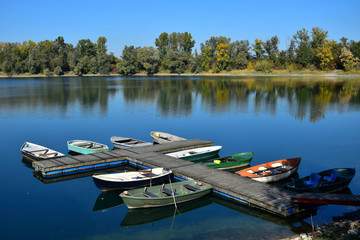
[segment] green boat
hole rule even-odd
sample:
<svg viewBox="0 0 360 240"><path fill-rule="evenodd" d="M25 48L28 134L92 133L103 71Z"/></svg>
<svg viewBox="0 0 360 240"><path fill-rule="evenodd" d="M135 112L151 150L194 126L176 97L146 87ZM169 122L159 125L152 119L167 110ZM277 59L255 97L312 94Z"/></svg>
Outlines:
<svg viewBox="0 0 360 240"><path fill-rule="evenodd" d="M222 170L226 170L233 169L246 166L250 164L250 162L254 156L254 152L243 152L245 153L240 153L216 159L217 160L205 161L200 161L195 163L197 163L206 166L219 169Z"/></svg>
<svg viewBox="0 0 360 240"><path fill-rule="evenodd" d="M211 189L211 186L194 180L190 180L188 181L178 182L148 187L135 189L122 192L120 195L125 203L129 209L140 208L160 207L165 206L173 205L197 199L210 193Z"/></svg>
<svg viewBox="0 0 360 240"><path fill-rule="evenodd" d="M68 150L70 151L82 154L91 154L99 152L109 151L109 149L106 145L90 141L86 140L70 140L67 142Z"/></svg>

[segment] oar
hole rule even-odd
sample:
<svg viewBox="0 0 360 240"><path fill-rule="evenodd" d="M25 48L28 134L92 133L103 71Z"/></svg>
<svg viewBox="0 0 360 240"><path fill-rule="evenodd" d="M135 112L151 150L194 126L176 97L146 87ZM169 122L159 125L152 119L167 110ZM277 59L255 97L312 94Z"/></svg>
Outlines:
<svg viewBox="0 0 360 240"><path fill-rule="evenodd" d="M175 198L174 193L171 182L170 176L167 177L169 177L170 187L172 192L172 196L174 201L175 208L177 209L177 206Z"/></svg>

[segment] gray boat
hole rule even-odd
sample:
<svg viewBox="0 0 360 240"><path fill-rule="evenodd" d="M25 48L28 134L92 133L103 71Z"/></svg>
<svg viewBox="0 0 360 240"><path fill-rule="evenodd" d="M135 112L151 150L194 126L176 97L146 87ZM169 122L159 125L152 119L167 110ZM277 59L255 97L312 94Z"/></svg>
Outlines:
<svg viewBox="0 0 360 240"><path fill-rule="evenodd" d="M188 181L178 182L148 187L135 189L122 192L120 195L125 203L129 209L167 206L189 201L202 197L210 193L211 189L211 186L194 180L190 180Z"/></svg>
<svg viewBox="0 0 360 240"><path fill-rule="evenodd" d="M113 144L115 148L125 148L140 147L153 145L153 143L143 141L131 138L125 137L116 136L112 136L110 139L110 140Z"/></svg>
<svg viewBox="0 0 360 240"><path fill-rule="evenodd" d="M153 140L155 143L159 143L160 144L172 142L177 141L185 140L187 139L183 138L167 133L162 132L152 131L151 133L150 131L150 136Z"/></svg>

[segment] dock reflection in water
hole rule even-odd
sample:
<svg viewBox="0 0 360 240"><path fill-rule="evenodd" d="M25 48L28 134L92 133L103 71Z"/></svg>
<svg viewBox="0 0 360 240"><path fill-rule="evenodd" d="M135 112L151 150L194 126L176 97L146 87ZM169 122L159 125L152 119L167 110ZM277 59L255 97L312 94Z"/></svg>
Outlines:
<svg viewBox="0 0 360 240"><path fill-rule="evenodd" d="M177 205L177 210L174 206L160 207L155 208L133 209L129 209L121 224L122 227L128 227L146 224L149 223L153 223L160 220L172 217L174 218L177 215L186 213L186 212L194 210L211 204L212 202L208 196L195 200L183 203Z"/></svg>
<svg viewBox="0 0 360 240"><path fill-rule="evenodd" d="M285 218L272 214L266 212L261 210L243 205L220 198L215 196L211 196L210 198L212 202L225 206L229 208L243 213L247 215L251 216L282 226L288 226L293 233L298 234L306 232L311 232L312 228L311 224L307 223L307 222L303 220L311 217L317 215L316 209L298 214L291 218Z"/></svg>
<svg viewBox="0 0 360 240"><path fill-rule="evenodd" d="M117 190L119 191L114 191L102 192L97 198L93 208L93 211L105 211L116 207L121 206L124 204L122 198L119 196L122 191L123 190Z"/></svg>

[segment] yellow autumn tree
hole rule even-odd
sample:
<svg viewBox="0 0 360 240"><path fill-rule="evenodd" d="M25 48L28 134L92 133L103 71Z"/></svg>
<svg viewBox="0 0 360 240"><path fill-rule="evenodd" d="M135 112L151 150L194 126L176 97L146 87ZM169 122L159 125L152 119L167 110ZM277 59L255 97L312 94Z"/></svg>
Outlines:
<svg viewBox="0 0 360 240"><path fill-rule="evenodd" d="M216 48L215 54L216 56L216 71L218 72L226 69L230 61L229 51L230 47L230 44L219 43Z"/></svg>
<svg viewBox="0 0 360 240"><path fill-rule="evenodd" d="M319 48L319 50L316 56L319 60L320 61L320 65L319 65L321 70L328 70L331 66L332 63L334 59L334 57L332 53L331 44L329 41L325 40L324 44L322 44Z"/></svg>
<svg viewBox="0 0 360 240"><path fill-rule="evenodd" d="M320 69L323 70L327 70L330 68L331 64L334 59L334 57L331 50L331 45L329 41L325 40L324 44L320 47L319 46L319 51L316 56L319 59L320 63Z"/></svg>

